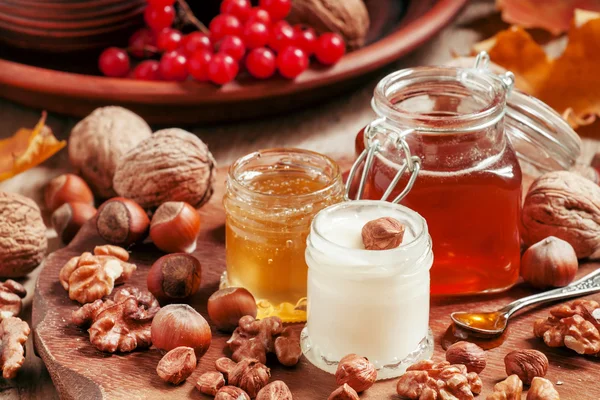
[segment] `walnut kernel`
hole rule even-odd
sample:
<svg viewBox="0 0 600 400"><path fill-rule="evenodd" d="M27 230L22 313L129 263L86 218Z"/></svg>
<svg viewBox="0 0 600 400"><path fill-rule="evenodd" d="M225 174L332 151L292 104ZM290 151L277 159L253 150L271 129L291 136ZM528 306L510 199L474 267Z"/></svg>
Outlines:
<svg viewBox="0 0 600 400"><path fill-rule="evenodd" d="M25 276L39 265L45 256L47 248L46 229L39 208L34 201L19 194L0 192L0 276L13 278Z"/></svg>
<svg viewBox="0 0 600 400"><path fill-rule="evenodd" d="M535 377L532 381L530 388L527 394L526 400L560 400L560 397L553 384L549 380L539 377Z"/></svg>
<svg viewBox="0 0 600 400"><path fill-rule="evenodd" d="M480 393L482 388L482 382L478 375L474 372L468 373L466 367L461 364L456 364L452 365L447 361L436 363L431 360L423 360L407 368L407 372L401 376L397 384L397 393L401 396L413 400L428 400L432 399L443 398L437 396L445 396L449 398L471 399L476 395Z"/></svg>
<svg viewBox="0 0 600 400"><path fill-rule="evenodd" d="M18 371L25 361L24 351L24 346L31 331L29 325L24 321L16 317L9 317L3 319L0 323L0 365L3 374L3 378L8 379L15 378Z"/></svg>
<svg viewBox="0 0 600 400"><path fill-rule="evenodd" d="M275 353L279 362L285 366L291 367L297 364L302 354L300 343L299 333L291 327L286 327L275 340L274 345Z"/></svg>
<svg viewBox="0 0 600 400"><path fill-rule="evenodd" d="M2 319L19 315L22 307L22 300L26 295L27 293L24 287L19 283L13 280L9 279L2 283L0 283L0 319Z"/></svg>
<svg viewBox="0 0 600 400"><path fill-rule="evenodd" d="M167 352L159 362L156 371L160 378L167 382L177 385L186 380L194 371L197 365L197 361L193 348L181 346Z"/></svg>
<svg viewBox="0 0 600 400"><path fill-rule="evenodd" d="M83 327L91 325L88 331L91 343L101 351L112 353L117 352L130 352L137 348L145 348L151 346L151 324L154 316L160 308L157 301L149 292L140 290L136 288L122 288L115 295L113 300L96 300L95 302L86 304L72 313L72 322L76 325Z"/></svg>
<svg viewBox="0 0 600 400"><path fill-rule="evenodd" d="M487 396L485 400L521 400L521 397L523 389L523 383L517 375L510 375L505 380L495 384L493 393Z"/></svg>

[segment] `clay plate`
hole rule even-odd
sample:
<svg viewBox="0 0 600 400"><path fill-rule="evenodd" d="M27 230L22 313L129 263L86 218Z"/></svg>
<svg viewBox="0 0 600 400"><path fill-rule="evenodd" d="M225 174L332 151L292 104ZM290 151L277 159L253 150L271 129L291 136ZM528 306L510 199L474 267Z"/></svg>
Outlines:
<svg viewBox="0 0 600 400"><path fill-rule="evenodd" d="M394 0L366 0L373 20L367 46L346 55L341 62L331 68L313 67L292 82L279 78L260 81L246 77L220 88L210 84L188 81L183 83L138 81L126 79L114 79L88 75L97 72L95 64L98 54L78 55L74 62L67 55L52 58L13 52L0 48L0 95L25 105L74 116L83 117L99 106L118 104L131 109L153 123L193 123L227 121L278 113L302 107L328 97L336 96L359 83L361 78L406 54L430 38L451 20L468 0L413 0L401 2ZM81 44L71 43L74 49ZM11 42L20 43L16 37Z"/></svg>

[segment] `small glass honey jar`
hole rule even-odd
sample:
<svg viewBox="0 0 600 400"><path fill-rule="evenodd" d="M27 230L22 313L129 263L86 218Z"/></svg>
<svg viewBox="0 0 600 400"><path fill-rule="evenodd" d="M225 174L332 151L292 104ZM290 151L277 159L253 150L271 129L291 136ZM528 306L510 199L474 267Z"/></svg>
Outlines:
<svg viewBox="0 0 600 400"><path fill-rule="evenodd" d="M285 322L306 321L307 266L304 255L312 217L322 209L344 199L344 186L339 166L330 158L311 151L296 149L269 149L252 153L237 160L230 168L224 200L226 215L226 260L227 270L222 279L222 287L243 287L249 290L257 300L259 318L278 316Z"/></svg>

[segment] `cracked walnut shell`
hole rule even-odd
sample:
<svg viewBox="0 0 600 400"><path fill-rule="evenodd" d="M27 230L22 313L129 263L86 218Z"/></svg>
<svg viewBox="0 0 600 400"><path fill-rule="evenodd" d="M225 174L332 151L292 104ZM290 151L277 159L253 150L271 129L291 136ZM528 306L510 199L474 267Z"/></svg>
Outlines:
<svg viewBox="0 0 600 400"><path fill-rule="evenodd" d="M39 265L45 256L47 248L46 229L39 208L34 201L19 194L0 192L0 276L13 278L25 276Z"/></svg>
<svg viewBox="0 0 600 400"><path fill-rule="evenodd" d="M113 178L118 163L122 156L143 140L151 136L152 130L144 120L136 114L124 108L115 106L97 108L92 113L82 120L72 129L68 144L68 151L71 164L77 169L97 195L103 198L113 197L116 193L113 188Z"/></svg>
<svg viewBox="0 0 600 400"><path fill-rule="evenodd" d="M91 325L88 331L91 343L101 351L112 353L117 352L130 352L137 348L148 348L151 344L151 325L153 317L160 308L156 299L149 292L127 287L119 290L115 295L113 300L96 300L95 302L86 304L72 313L72 322L76 325L81 327Z"/></svg>
<svg viewBox="0 0 600 400"><path fill-rule="evenodd" d="M517 375L511 375L503 381L499 382L495 384L493 393L487 396L485 400L521 400L521 397L523 389L523 383Z"/></svg>
<svg viewBox="0 0 600 400"><path fill-rule="evenodd" d="M84 253L78 257L74 257L65 264L61 270L59 275L59 279L63 288L69 292L69 298L77 301L82 304L89 303L108 295L112 292L115 284L122 283L129 279L137 267L133 264L125 262L129 259L129 254L123 249L116 246L107 245L105 246L97 246L94 250L94 255L88 252Z"/></svg>
<svg viewBox="0 0 600 400"><path fill-rule="evenodd" d="M474 396L480 393L482 388L482 382L478 375L474 372L468 373L466 367L461 364L452 365L447 361L436 363L430 360L425 360L412 365L407 370L405 374L401 376L397 384L397 392L401 397L413 400L424 400L447 399L457 398L463 400L467 400L474 399Z"/></svg>
<svg viewBox="0 0 600 400"><path fill-rule="evenodd" d="M25 351L24 346L30 333L30 327L26 322L16 317L9 317L3 319L0 323L0 366L2 369L3 377L6 379L14 378L25 361Z"/></svg>
<svg viewBox="0 0 600 400"><path fill-rule="evenodd" d="M552 308L548 318L536 320L534 324L534 332L535 336L543 339L544 343L550 347L560 347L564 346L580 354L595 355L600 355L600 322L594 317L594 313L598 313L600 306L597 302L590 300L577 300L567 304L562 304Z"/></svg>
<svg viewBox="0 0 600 400"><path fill-rule="evenodd" d="M534 182L530 188L524 202L522 214L523 238L526 245L530 246L550 236L554 236L567 242L573 246L578 258L584 258L589 256L600 247L600 187L591 181L571 172L563 171L555 171L543 175Z"/></svg>
<svg viewBox="0 0 600 400"><path fill-rule="evenodd" d="M175 128L158 131L149 138L143 141L123 157L117 167L114 178L114 188L119 195L133 200L146 209L155 208L168 201L179 201L186 202L196 208L207 202L212 195L215 176L216 163L206 144L195 135L184 130Z"/></svg>

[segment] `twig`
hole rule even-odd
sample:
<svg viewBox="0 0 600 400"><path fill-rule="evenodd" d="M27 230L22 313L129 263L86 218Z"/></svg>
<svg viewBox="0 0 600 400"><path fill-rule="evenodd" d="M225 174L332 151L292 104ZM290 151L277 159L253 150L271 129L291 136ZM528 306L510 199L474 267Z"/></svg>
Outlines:
<svg viewBox="0 0 600 400"><path fill-rule="evenodd" d="M188 23L193 25L200 31L208 35L209 31L205 25L201 21L196 18L188 4L185 0L176 0L180 8L180 14L185 23Z"/></svg>

